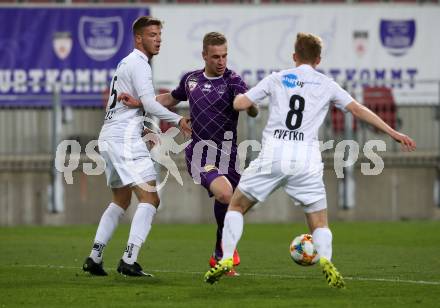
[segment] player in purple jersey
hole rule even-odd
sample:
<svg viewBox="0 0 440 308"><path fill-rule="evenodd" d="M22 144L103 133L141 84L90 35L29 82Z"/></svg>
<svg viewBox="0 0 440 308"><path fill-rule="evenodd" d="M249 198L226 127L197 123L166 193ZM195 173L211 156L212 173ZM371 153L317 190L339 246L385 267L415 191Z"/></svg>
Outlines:
<svg viewBox="0 0 440 308"><path fill-rule="evenodd" d="M214 266L223 255L222 246L222 233L225 214L235 188L239 182L240 176L235 167L237 159L237 129L239 110L234 109L233 101L236 96L247 91L247 86L240 76L227 68L227 40L223 34L216 32L210 32L205 35L203 41L203 50L202 55L205 62L205 67L185 74L176 88L170 93L161 94L156 97L161 104L167 107L175 106L181 101L189 101L192 130L192 141L185 150L188 171L195 181L205 187L211 197L215 196L214 211L217 223L217 236L215 250L210 260L210 265ZM127 95L123 98L129 106L136 107L138 103ZM259 113L255 105L246 110L250 116L255 116ZM238 254L235 250L234 257L234 267L241 263ZM236 275L235 269L229 275Z"/></svg>

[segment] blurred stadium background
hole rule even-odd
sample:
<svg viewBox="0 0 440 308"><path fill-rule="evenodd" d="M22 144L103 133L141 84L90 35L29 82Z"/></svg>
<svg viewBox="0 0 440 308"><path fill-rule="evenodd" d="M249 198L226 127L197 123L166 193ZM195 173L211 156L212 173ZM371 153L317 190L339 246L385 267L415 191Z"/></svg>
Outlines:
<svg viewBox="0 0 440 308"><path fill-rule="evenodd" d="M90 1L83 0L65 1L0 1L0 225L39 224L77 224L96 223L111 197L103 175L85 175L82 164L93 162L85 153L86 144L97 138L103 119L103 109L113 68L132 48L130 25L137 16L150 14L165 21L161 53L153 61L153 76L157 92L173 89L183 72L202 67L201 42L203 35L210 31L222 31L229 39L229 67L243 76L251 87L272 71L290 66L294 39L298 31L314 32L324 38L324 57L320 69L337 80L359 100L375 111L392 126L413 137L419 146L415 153L402 153L392 140L334 110L330 111L320 134L322 141L347 139L358 141L361 151L368 140L379 139L386 143L386 151L379 153L386 166L380 175L368 176L361 173L361 162L369 162L361 155L356 164L345 168L344 179L337 179L334 167L334 147L324 152L325 172L330 216L331 220L395 220L440 218L439 175L440 141L440 41L435 39L436 29L440 29L440 9L438 1L323 0L319 1L296 0L254 1L215 0L201 1L192 0ZM182 153L174 156L182 175L184 186L179 185L171 176L161 193L162 205L155 221L165 223L196 223L213 221L212 204L202 187L194 184L187 174ZM281 191L277 191L259 210L251 212L247 220L255 222L285 222L303 220L303 214ZM81 146L80 166L73 172L73 184L66 184L62 174L53 170L56 145L63 140L77 140ZM267 117L267 109L263 108L256 121L241 115L238 140L259 140ZM249 150L245 158L248 162L256 153ZM188 113L184 104L178 111ZM161 178L167 174L161 170Z"/></svg>

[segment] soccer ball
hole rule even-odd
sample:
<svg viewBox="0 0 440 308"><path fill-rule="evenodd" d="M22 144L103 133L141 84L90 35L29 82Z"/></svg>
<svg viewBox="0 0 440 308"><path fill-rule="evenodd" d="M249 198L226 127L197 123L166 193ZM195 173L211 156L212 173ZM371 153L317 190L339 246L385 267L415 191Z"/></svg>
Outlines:
<svg viewBox="0 0 440 308"><path fill-rule="evenodd" d="M313 244L312 235L308 234L302 234L294 238L290 245L290 255L294 262L300 265L305 266L309 266L315 264L319 260L319 256Z"/></svg>

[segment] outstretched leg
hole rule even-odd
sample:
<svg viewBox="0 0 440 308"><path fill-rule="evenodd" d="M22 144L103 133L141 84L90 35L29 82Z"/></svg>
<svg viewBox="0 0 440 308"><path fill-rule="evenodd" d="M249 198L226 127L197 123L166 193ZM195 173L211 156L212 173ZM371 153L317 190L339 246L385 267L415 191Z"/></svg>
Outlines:
<svg viewBox="0 0 440 308"><path fill-rule="evenodd" d="M214 212L217 224L216 237L216 243L214 252L209 261L210 266L213 267L216 265L217 261L221 259L223 255L222 242L222 236L225 216L230 202L233 194L233 187L231 183L228 178L217 173L213 172L212 177L216 176L212 181L209 186L209 191L213 194L215 198L214 207ZM234 267L240 265L240 258L237 250L234 251L233 263ZM228 271L228 276L237 276L239 275L234 268L229 272Z"/></svg>
<svg viewBox="0 0 440 308"><path fill-rule="evenodd" d="M212 284L218 281L223 275L231 270L233 266L233 255L239 240L240 240L243 230L243 216L256 202L247 198L239 189L236 189L233 195L225 217L223 231L223 257L212 269L205 274L205 281Z"/></svg>
<svg viewBox="0 0 440 308"><path fill-rule="evenodd" d="M345 283L343 278L331 261L332 255L332 233L328 226L327 209L326 198L318 201L305 207L306 215L306 219L313 238L314 245L320 257L319 262L328 284L332 287L341 288L345 287Z"/></svg>

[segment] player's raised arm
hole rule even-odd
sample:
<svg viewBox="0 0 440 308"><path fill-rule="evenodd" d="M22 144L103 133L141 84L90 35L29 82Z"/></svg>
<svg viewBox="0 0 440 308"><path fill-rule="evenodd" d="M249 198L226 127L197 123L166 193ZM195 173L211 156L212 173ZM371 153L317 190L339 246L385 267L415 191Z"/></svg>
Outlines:
<svg viewBox="0 0 440 308"><path fill-rule="evenodd" d="M253 117L257 116L259 111L258 108L255 103L252 102L247 96L243 94L240 94L235 97L233 104L233 108L238 111L242 111L246 110L249 116Z"/></svg>
<svg viewBox="0 0 440 308"><path fill-rule="evenodd" d="M387 124L378 116L368 108L360 104L356 101L351 101L345 108L352 113L355 117L368 123L374 126L388 135L398 142L402 144L404 150L411 151L416 150L416 145L415 141L408 136L404 134L398 132L392 128Z"/></svg>
<svg viewBox="0 0 440 308"><path fill-rule="evenodd" d="M164 93L156 96L156 100L163 106L168 108L177 105L180 101L174 98L171 94L172 93Z"/></svg>
<svg viewBox="0 0 440 308"><path fill-rule="evenodd" d="M251 107L254 103L247 97L243 94L240 94L236 96L233 102L233 108L238 111L243 111Z"/></svg>
<svg viewBox="0 0 440 308"><path fill-rule="evenodd" d="M244 94L240 94L235 97L233 104L233 108L238 111L247 110L249 116L254 117L259 114L258 113L257 103L263 101L266 97L270 95L270 91L273 74L267 76L262 80L254 87Z"/></svg>
<svg viewBox="0 0 440 308"><path fill-rule="evenodd" d="M246 111L247 111L248 116L252 117L256 117L258 115L259 111L259 109L256 104L252 104Z"/></svg>
<svg viewBox="0 0 440 308"><path fill-rule="evenodd" d="M130 108L140 108L142 107L142 103L141 101L136 99L127 93L122 93L118 96L118 100L123 102L123 104ZM168 108L176 105L180 102L174 98L171 94L172 93L165 93L156 96L156 101L157 101L163 106Z"/></svg>
<svg viewBox="0 0 440 308"><path fill-rule="evenodd" d="M145 111L157 117L161 120L178 125L181 130L185 136L189 136L191 133L190 123L190 119L181 116L175 113L170 111L155 100L155 97L150 97L145 95L141 97L142 105Z"/></svg>
<svg viewBox="0 0 440 308"><path fill-rule="evenodd" d="M163 106L159 103L156 100L154 96L149 96L145 95L140 98L143 107L146 112L151 114L157 117L161 120L163 120L171 123L178 124L182 118L182 116L170 111Z"/></svg>

